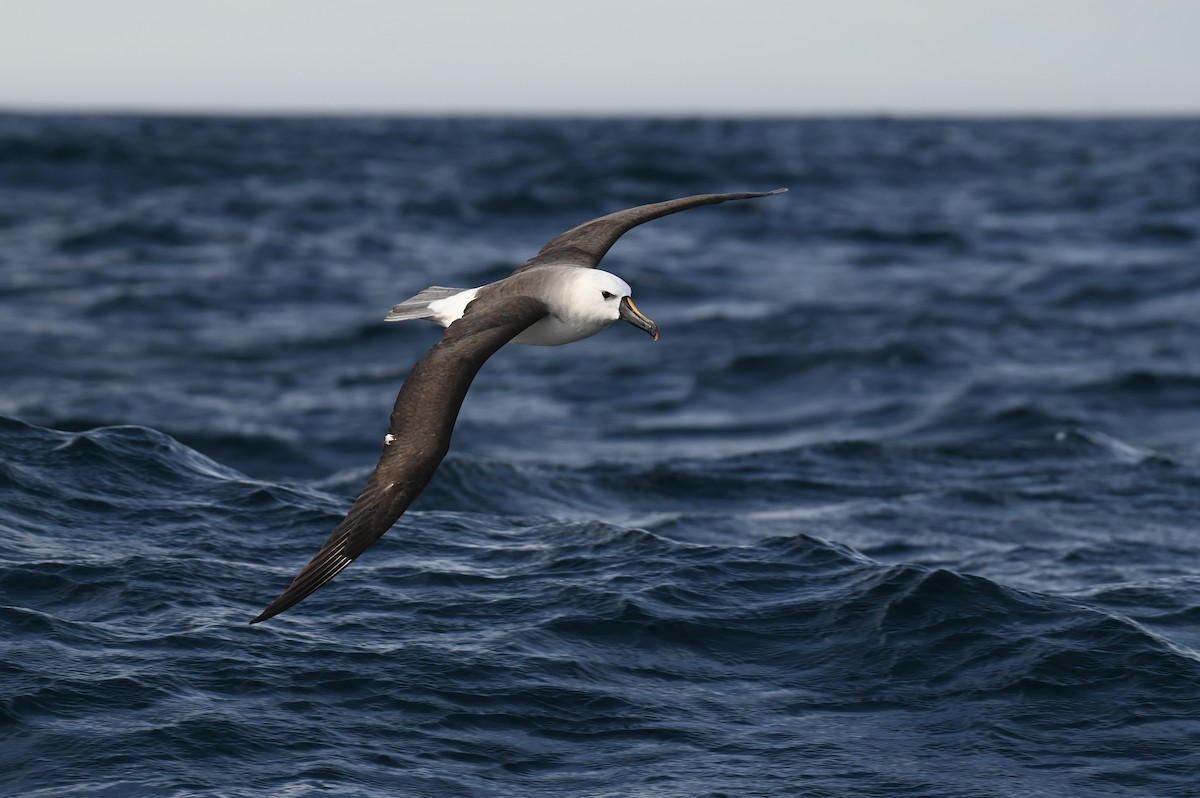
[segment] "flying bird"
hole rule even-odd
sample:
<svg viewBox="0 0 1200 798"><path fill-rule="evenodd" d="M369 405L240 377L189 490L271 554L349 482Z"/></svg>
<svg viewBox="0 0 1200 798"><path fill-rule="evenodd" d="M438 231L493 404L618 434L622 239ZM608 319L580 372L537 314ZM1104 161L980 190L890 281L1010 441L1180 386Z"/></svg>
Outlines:
<svg viewBox="0 0 1200 798"><path fill-rule="evenodd" d="M767 196L784 192L786 188L768 192L701 194L626 209L588 221L553 238L539 252L504 279L477 288L463 289L433 286L394 306L384 320L428 319L447 328L441 339L415 364L398 393L378 463L349 512L282 594L249 623L258 623L285 611L327 583L381 537L399 518L429 482L449 448L452 431L469 386L484 362L505 344L560 345L590 337L616 321L625 321L659 340L659 327L633 305L630 286L623 279L595 267L622 234L647 221L699 206Z"/></svg>

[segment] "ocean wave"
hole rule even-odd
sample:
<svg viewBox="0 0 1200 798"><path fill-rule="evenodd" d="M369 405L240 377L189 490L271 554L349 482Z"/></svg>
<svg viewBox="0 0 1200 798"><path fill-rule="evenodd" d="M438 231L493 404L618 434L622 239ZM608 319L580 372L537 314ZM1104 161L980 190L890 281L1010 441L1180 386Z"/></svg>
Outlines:
<svg viewBox="0 0 1200 798"><path fill-rule="evenodd" d="M251 794L232 779L303 781L303 775L252 774L234 761L246 750L268 753L284 744L313 752L308 769L351 777L328 759L320 726L384 712L406 717L405 741L376 763L378 780L411 785L416 762L468 757L475 765L448 780L457 789L492 784L492 769L537 789L554 772L581 766L580 740L638 756L645 764L777 757L812 722L850 723L865 712L918 713L917 729L941 728L947 753L978 745L982 734L1004 750L1017 738L1049 740L1064 724L1076 730L1069 742L1059 741L1059 762L1082 769L1102 751L1111 758L1081 784L1126 775L1132 761L1107 751L1116 730L1133 723L1169 756L1180 756L1189 741L1179 739L1169 719L1186 717L1187 701L1171 699L1169 686L1200 677L1198 660L1120 616L1072 600L1006 588L984 578L940 569L881 565L846 548L804 535L771 538L746 546L680 544L643 532L590 524L538 523L497 532L486 518L424 514L400 553L351 572L298 613L264 631L249 631L220 609L224 621L196 623L224 593L200 590L194 578L158 588L198 591L199 600L170 604L129 593L99 616L67 622L54 618L67 605L107 603L95 596L121 583L159 582L183 564L108 561L54 577L91 589L65 596L58 612L5 614L8 638L29 643L50 634L57 643L45 651L52 669L74 676L52 679L39 667L22 666L24 684L5 703L5 723L25 728L80 723L117 711L128 719L97 745L65 733L37 736L8 770L35 786L46 746L75 751L55 778L100 772L125 785L173 785L171 773L199 749L233 769L223 789ZM166 764L154 777L134 776L121 753L132 746ZM45 603L44 588L7 581L4 591L32 604ZM241 593L261 593L261 575L225 568ZM1145 696L1138 708L1098 700L1116 688ZM778 733L763 739L748 718L770 718ZM721 729L689 720L715 712L730 721ZM78 670L101 650L111 666ZM334 643L316 622L324 616L333 623Z"/></svg>

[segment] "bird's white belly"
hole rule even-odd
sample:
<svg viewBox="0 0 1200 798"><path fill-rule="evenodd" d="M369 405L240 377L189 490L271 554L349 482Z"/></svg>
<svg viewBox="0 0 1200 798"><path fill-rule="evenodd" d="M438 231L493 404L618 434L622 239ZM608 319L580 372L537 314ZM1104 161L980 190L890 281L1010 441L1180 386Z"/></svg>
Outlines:
<svg viewBox="0 0 1200 798"><path fill-rule="evenodd" d="M512 343L540 346L553 346L566 344L592 336L608 326L612 322L577 324L571 324L552 314L535 323L512 339Z"/></svg>

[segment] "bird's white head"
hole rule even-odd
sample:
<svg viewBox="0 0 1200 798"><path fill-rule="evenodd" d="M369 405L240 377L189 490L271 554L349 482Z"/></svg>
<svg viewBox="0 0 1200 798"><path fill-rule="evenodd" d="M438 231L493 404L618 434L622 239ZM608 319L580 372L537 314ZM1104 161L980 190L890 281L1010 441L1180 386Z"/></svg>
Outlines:
<svg viewBox="0 0 1200 798"><path fill-rule="evenodd" d="M619 320L626 321L658 339L659 329L655 323L641 314L630 300L631 287L622 279L608 272L566 265L544 267L512 276L506 280L527 280L532 284L535 294L547 302L549 314L512 339L514 343L530 345L555 346L573 342L592 336Z"/></svg>
<svg viewBox="0 0 1200 798"><path fill-rule="evenodd" d="M624 280L611 273L597 269L580 270L571 282L569 303L572 314L578 322L606 326L618 320L626 321L653 336L656 341L659 337L659 326L639 312L631 299L631 288Z"/></svg>

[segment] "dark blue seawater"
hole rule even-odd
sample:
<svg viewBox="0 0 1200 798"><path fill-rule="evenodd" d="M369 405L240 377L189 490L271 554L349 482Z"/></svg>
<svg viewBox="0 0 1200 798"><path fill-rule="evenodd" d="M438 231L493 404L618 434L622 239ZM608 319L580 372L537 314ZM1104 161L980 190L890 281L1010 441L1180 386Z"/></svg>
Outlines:
<svg viewBox="0 0 1200 798"><path fill-rule="evenodd" d="M1196 796L1200 785L1200 120L289 120L6 116L0 119L0 788L4 796ZM247 625L315 552L373 467L397 387L439 329L380 321L390 306L432 283L470 287L503 276L558 232L601 213L685 194L780 187L784 196L688 211L630 232L605 261L665 331L658 345L624 324L566 348L505 347L483 370L466 402L451 454L429 489L383 540L326 588L268 624Z"/></svg>

